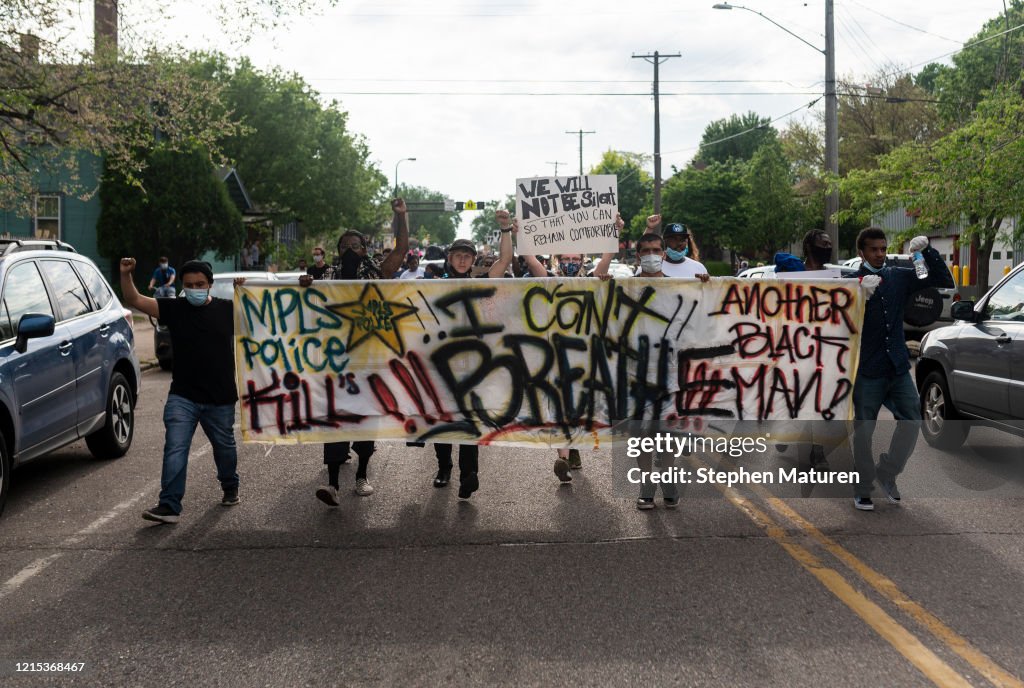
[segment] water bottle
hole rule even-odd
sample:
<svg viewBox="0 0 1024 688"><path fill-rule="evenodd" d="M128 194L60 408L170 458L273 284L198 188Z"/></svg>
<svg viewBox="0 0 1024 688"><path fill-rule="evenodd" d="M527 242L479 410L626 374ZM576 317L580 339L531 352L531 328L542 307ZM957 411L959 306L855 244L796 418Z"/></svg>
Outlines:
<svg viewBox="0 0 1024 688"><path fill-rule="evenodd" d="M927 265L921 251L916 251L912 256L914 268L918 279L926 279L929 273Z"/></svg>

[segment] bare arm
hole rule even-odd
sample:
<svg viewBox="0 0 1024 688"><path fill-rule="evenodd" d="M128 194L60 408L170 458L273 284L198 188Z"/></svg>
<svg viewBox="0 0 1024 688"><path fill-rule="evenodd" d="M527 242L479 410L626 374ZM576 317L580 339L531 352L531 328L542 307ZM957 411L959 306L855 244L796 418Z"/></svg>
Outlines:
<svg viewBox="0 0 1024 688"><path fill-rule="evenodd" d="M548 275L547 271L537 258L533 255L524 255L524 262L530 271L532 276L537 277L547 277Z"/></svg>
<svg viewBox="0 0 1024 688"><path fill-rule="evenodd" d="M155 298L140 295L133 281L133 274L136 263L135 258L121 258L120 265L120 280L124 303L128 307L137 309L143 313L154 318L159 318L159 307Z"/></svg>
<svg viewBox="0 0 1024 688"><path fill-rule="evenodd" d="M500 241L499 256L488 272L488 278L500 278L504 276L507 268L511 263L513 256L512 235L516 233L517 229L516 225L512 221L508 211L503 209L495 211L495 216L501 230Z"/></svg>
<svg viewBox="0 0 1024 688"><path fill-rule="evenodd" d="M392 228L396 238L396 243L395 247L385 260L381 263L381 271L384 279L390 279L398 269L408 252L409 246L409 234L408 215L406 205L403 199L393 199L392 204L393 213Z"/></svg>
<svg viewBox="0 0 1024 688"><path fill-rule="evenodd" d="M175 282L177 273L175 272L170 275L170 276L167 283L167 286L172 286Z"/></svg>

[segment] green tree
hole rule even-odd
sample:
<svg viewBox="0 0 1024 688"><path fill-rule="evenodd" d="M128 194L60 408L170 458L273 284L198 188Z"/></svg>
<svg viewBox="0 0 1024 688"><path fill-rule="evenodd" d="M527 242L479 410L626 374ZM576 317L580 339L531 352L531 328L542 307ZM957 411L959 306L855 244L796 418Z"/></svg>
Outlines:
<svg viewBox="0 0 1024 688"><path fill-rule="evenodd" d="M643 211L652 204L653 178L644 169L649 157L642 154L609 150L602 155L601 161L590 170L589 174L617 175L618 189L618 211L627 225L622 238L629 239L637 239L642 235L648 213Z"/></svg>
<svg viewBox="0 0 1024 688"><path fill-rule="evenodd" d="M734 114L727 118L713 121L706 126L696 159L704 163L725 162L731 159L743 161L750 160L763 143L768 140L774 140L777 136L776 130L771 126L769 118L760 116L751 111L743 115Z"/></svg>
<svg viewBox="0 0 1024 688"><path fill-rule="evenodd" d="M869 169L877 166L877 158L909 141L926 142L936 139L942 134L937 107L927 90L915 84L911 76L894 76L882 70L868 78L869 87L865 88L848 80L839 80L839 130L842 134L839 144L840 173L853 169Z"/></svg>
<svg viewBox="0 0 1024 688"><path fill-rule="evenodd" d="M782 146L777 140L768 140L758 149L744 170L743 179L745 190L742 202L746 223L739 235L739 246L748 247L767 256L787 246L796 238L800 231L800 212L794 197L792 176L789 164L783 153Z"/></svg>
<svg viewBox="0 0 1024 688"><path fill-rule="evenodd" d="M226 156L233 160L253 199L263 212L280 222L299 217L307 231L335 234L343 226L374 233L386 217L382 211L387 191L387 178L369 162L369 150L363 138L349 131L346 116L336 101L322 107L318 94L298 76L277 71L261 72L244 58L235 65L222 54L197 57L193 69L198 76L219 86L223 105L239 125L234 132L219 142Z"/></svg>
<svg viewBox="0 0 1024 688"><path fill-rule="evenodd" d="M497 222L494 218L495 206L489 203L485 211L476 213L471 222L471 237L476 244L480 245L489 243L488 238L492 231L498 228ZM515 210L515 197L511 195L507 195L504 202L501 207L514 214ZM499 247L494 246L495 250Z"/></svg>
<svg viewBox="0 0 1024 688"><path fill-rule="evenodd" d="M146 157L138 184L132 182L115 167L107 167L99 191L102 208L97 224L98 249L102 255L112 258L128 255L137 257L142 265L154 264L160 255L167 255L176 265L212 250L221 258L235 255L243 239L243 227L240 213L230 199L225 186L215 175L207 152L196 144L185 150L176 150L169 146L159 146Z"/></svg>
<svg viewBox="0 0 1024 688"><path fill-rule="evenodd" d="M662 193L662 214L665 222L682 222L690 228L702 250L711 245L738 249L742 248L742 233L747 221L741 202L745 191L742 176L743 164L731 163L713 163L704 167L689 167L670 178Z"/></svg>
<svg viewBox="0 0 1024 688"><path fill-rule="evenodd" d="M934 83L934 91L941 102L940 109L947 121L955 125L967 122L978 103L991 91L999 85L1017 82L1022 73L1021 57L1024 53L1024 32L1018 31L1003 32L1024 23L1024 0L1010 0L1005 15L1000 15L987 21L979 32L966 43L964 49L953 56L953 67L936 67L928 64L922 71L923 79Z"/></svg>
<svg viewBox="0 0 1024 688"><path fill-rule="evenodd" d="M420 212L410 211L410 235L429 244L447 245L454 241L461 220L459 212ZM408 202L437 201L443 201L445 197L443 193L422 187L410 186L402 184L399 189L399 195Z"/></svg>
<svg viewBox="0 0 1024 688"><path fill-rule="evenodd" d="M217 142L235 125L220 106L217 86L196 80L175 50L146 40L147 31L162 24L149 12L144 12L148 25L131 24L131 13L122 14L119 23L120 47L100 41L99 50L77 50L77 40L68 40L77 5L63 0L3 0L0 4L0 207L29 215L40 175L47 175L60 185L59 192L87 198L94 190L82 187L77 173L82 151L104 160L105 167L139 184L140 151L154 147L158 131L165 146L187 148L197 141L216 161L221 159ZM218 0L213 4L233 36L247 36L254 27L274 22L294 10L306 10L310 0ZM158 13L173 3L153 6Z"/></svg>
<svg viewBox="0 0 1024 688"><path fill-rule="evenodd" d="M989 257L994 240L1003 229L1003 219L1020 215L1024 209L1024 104L1018 84L1001 87L979 104L968 122L931 144L907 143L879 159L879 169L853 171L841 183L841 189L851 197L854 206L847 212L862 217L902 206L917 212L919 227L943 226L965 220L967 227L959 241L969 241L978 251L978 285L987 286Z"/></svg>

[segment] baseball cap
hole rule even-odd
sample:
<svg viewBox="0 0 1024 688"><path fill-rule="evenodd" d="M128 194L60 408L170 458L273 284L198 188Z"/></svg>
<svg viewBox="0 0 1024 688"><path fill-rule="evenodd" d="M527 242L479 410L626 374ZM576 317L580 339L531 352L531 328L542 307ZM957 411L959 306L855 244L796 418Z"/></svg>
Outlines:
<svg viewBox="0 0 1024 688"><path fill-rule="evenodd" d="M477 253L477 249L471 240L462 238L464 239L457 239L449 246L448 251L449 254L459 250L470 252L475 256Z"/></svg>
<svg viewBox="0 0 1024 688"><path fill-rule="evenodd" d="M668 225L667 225L664 231L664 236L684 236L688 235L688 231L685 225L678 223L673 223Z"/></svg>

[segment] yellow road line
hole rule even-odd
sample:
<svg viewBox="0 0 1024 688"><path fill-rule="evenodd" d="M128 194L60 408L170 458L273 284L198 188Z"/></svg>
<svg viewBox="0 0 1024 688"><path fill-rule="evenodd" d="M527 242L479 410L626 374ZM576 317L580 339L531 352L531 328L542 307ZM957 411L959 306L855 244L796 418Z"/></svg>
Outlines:
<svg viewBox="0 0 1024 688"><path fill-rule="evenodd" d="M954 686L970 687L970 683L877 605L851 586L847 580L835 570L827 567L812 552L791 540L783 528L747 500L728 488L720 488L725 497L760 527L792 557L834 595L891 645L933 683L944 688Z"/></svg>
<svg viewBox="0 0 1024 688"><path fill-rule="evenodd" d="M910 598L890 579L867 565L850 552L824 534L811 523L778 498L768 495L763 489L755 488L756 492L761 493L771 508L791 521L817 541L829 552L849 567L874 589L921 625L972 666L996 687L1003 688L1024 688L1024 682L1008 672L918 603Z"/></svg>

